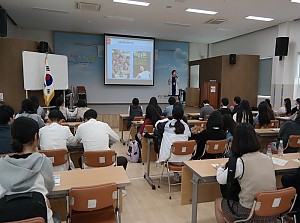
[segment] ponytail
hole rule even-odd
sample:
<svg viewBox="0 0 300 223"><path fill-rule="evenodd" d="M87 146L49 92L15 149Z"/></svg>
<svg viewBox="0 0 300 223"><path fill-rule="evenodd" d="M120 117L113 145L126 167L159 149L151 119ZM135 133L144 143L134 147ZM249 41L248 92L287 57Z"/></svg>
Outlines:
<svg viewBox="0 0 300 223"><path fill-rule="evenodd" d="M177 134L183 134L185 129L185 127L181 122L181 121L177 119L176 123L175 124L175 131L173 131Z"/></svg>

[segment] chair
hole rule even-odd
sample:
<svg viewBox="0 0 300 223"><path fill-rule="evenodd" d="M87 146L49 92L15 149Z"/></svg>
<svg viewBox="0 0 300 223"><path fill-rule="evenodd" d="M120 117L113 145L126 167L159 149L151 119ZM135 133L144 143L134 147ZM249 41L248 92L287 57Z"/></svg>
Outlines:
<svg viewBox="0 0 300 223"><path fill-rule="evenodd" d="M270 120L271 122L268 126L268 128L279 128L279 120Z"/></svg>
<svg viewBox="0 0 300 223"><path fill-rule="evenodd" d="M82 163L83 168L94 167L103 167L112 166L112 165L116 166L117 156L116 152L113 150L100 150L98 151L85 151L82 156Z"/></svg>
<svg viewBox="0 0 300 223"><path fill-rule="evenodd" d="M192 155L193 151L194 153L194 147L196 146L196 142L195 140L191 140L189 141L181 141L173 142L170 155L171 158L171 154L178 155L176 156L181 156ZM167 161L164 165L160 179L158 185L158 189L160 186L164 172L165 167L167 170L168 183L169 199L171 199L171 185L178 185L182 183L177 183L171 184L170 181L170 171L177 172L182 172L182 166L172 164L172 162L169 162L167 159Z"/></svg>
<svg viewBox="0 0 300 223"><path fill-rule="evenodd" d="M257 194L253 204L249 215L247 219L239 220L234 221L234 223L243 222L245 222L249 220L254 216L272 217L272 216L276 217L279 216L282 223L283 223L283 217L289 213L290 213L293 208L297 196L296 192L296 188L290 187L288 188L282 189L274 191L271 191L261 192ZM224 216L225 221L229 223L231 222ZM294 214L294 220L296 223L296 217Z"/></svg>
<svg viewBox="0 0 300 223"><path fill-rule="evenodd" d="M226 139L222 139L224 140L208 140L205 145L205 149L204 149L202 157L206 154L212 155L216 155L217 156L218 154L222 154L227 150L228 144Z"/></svg>
<svg viewBox="0 0 300 223"><path fill-rule="evenodd" d="M10 222L5 222L8 223L45 223L45 220L41 217L34 217L36 218L32 218L23 220Z"/></svg>
<svg viewBox="0 0 300 223"><path fill-rule="evenodd" d="M86 100L84 101L87 101L86 92L86 88L83 86L77 86L78 101L80 99Z"/></svg>
<svg viewBox="0 0 300 223"><path fill-rule="evenodd" d="M44 154L51 160L53 167L59 166L67 163L68 161L69 163L69 154L67 149L55 149L51 150L39 150L39 152Z"/></svg>
<svg viewBox="0 0 300 223"><path fill-rule="evenodd" d="M110 183L108 184L99 185L95 186L81 187L71 188L69 192L68 205L68 222L77 223L105 223L111 223L120 222L119 205L115 209L113 205L119 197L117 191L117 185L114 183Z"/></svg>
<svg viewBox="0 0 300 223"><path fill-rule="evenodd" d="M198 121L196 125L203 129L207 129L206 128L207 121L199 121L199 123Z"/></svg>
<svg viewBox="0 0 300 223"><path fill-rule="evenodd" d="M144 133L153 133L154 132L154 128L153 125L145 125L144 129Z"/></svg>
<svg viewBox="0 0 300 223"><path fill-rule="evenodd" d="M300 148L300 135L290 135L288 141L288 142L285 149L289 148L287 147L292 148Z"/></svg>

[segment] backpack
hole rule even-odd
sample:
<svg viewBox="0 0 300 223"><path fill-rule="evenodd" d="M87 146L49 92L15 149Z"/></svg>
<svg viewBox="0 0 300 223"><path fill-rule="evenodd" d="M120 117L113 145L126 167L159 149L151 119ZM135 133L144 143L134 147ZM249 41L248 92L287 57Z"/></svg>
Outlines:
<svg viewBox="0 0 300 223"><path fill-rule="evenodd" d="M23 220L36 217L40 217L44 218L45 222L47 222L47 208L43 194L36 192L25 192L27 193L22 193L10 195L6 195L0 199L0 222L7 222Z"/></svg>
<svg viewBox="0 0 300 223"><path fill-rule="evenodd" d="M134 163L135 163L139 162L140 154L140 147L139 143L135 140L134 141L130 141L129 143L129 147L127 153L126 153L128 157L128 161Z"/></svg>

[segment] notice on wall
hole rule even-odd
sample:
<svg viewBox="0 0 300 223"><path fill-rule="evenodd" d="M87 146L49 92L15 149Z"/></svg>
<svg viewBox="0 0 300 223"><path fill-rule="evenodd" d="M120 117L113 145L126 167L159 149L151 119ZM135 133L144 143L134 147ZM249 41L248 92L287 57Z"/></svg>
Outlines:
<svg viewBox="0 0 300 223"><path fill-rule="evenodd" d="M216 91L216 86L211 86L210 88L210 92L213 93L217 92Z"/></svg>

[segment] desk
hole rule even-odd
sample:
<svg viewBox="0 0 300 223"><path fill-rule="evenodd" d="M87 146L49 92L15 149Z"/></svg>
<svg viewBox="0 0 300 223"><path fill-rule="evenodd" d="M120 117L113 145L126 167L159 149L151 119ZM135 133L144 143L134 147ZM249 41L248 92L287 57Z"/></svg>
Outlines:
<svg viewBox="0 0 300 223"><path fill-rule="evenodd" d="M277 141L277 139L279 136L279 128L267 128L263 129L255 129L255 131L257 135L257 137L261 145L261 149L260 151L262 152L266 146L268 144L272 142Z"/></svg>
<svg viewBox="0 0 300 223"><path fill-rule="evenodd" d="M253 116L257 116L258 115L258 111L252 111Z"/></svg>
<svg viewBox="0 0 300 223"><path fill-rule="evenodd" d="M228 159L224 158L222 159L203 160L189 161L184 162L185 167L188 172L192 173L192 195L189 196L192 197L192 223L197 223L197 216L198 194L198 184L207 184L216 183L216 169L210 164L226 163ZM300 153L294 153L292 154L284 154L282 159L289 160L288 162L284 167L280 166L274 165L275 173L277 175L281 175L286 174L299 168L300 164L292 160L295 159L300 158ZM190 179L184 179L183 175L182 186L182 193L185 188L191 183ZM214 201L211 199L204 202ZM203 193L202 196L206 196Z"/></svg>
<svg viewBox="0 0 300 223"><path fill-rule="evenodd" d="M127 131L128 129L128 125L129 115L127 114L119 114L119 131L121 131L122 132L120 142L124 144L122 145L125 145L124 136L124 131Z"/></svg>
<svg viewBox="0 0 300 223"><path fill-rule="evenodd" d="M190 126L192 126L196 125L200 123L200 120L187 120L187 124Z"/></svg>
<svg viewBox="0 0 300 223"><path fill-rule="evenodd" d="M199 119L200 113L187 113L187 119L190 119L188 120L193 119Z"/></svg>
<svg viewBox="0 0 300 223"><path fill-rule="evenodd" d="M292 120L291 117L282 117L278 116L277 118L276 116L276 120L279 120L279 126L282 126L280 125L284 123L284 122Z"/></svg>

